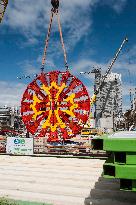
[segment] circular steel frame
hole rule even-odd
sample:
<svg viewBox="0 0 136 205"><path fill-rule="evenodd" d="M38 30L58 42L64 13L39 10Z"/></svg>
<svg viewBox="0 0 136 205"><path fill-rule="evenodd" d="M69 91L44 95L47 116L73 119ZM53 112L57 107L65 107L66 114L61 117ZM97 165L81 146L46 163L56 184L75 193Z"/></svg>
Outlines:
<svg viewBox="0 0 136 205"><path fill-rule="evenodd" d="M53 72L39 74L36 79L33 80L28 86L23 95L21 103L21 112L23 121L25 124L28 131L32 134L38 137L42 137L46 136L49 141L57 141L62 140L69 139L79 134L84 125L87 121L89 117L90 109L90 99L86 88L80 80L68 72L52 71Z"/></svg>

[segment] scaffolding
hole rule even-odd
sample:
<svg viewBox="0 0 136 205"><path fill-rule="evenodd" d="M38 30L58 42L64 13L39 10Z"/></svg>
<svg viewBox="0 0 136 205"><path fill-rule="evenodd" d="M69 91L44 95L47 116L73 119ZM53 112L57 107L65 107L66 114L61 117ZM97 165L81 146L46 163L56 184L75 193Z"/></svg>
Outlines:
<svg viewBox="0 0 136 205"><path fill-rule="evenodd" d="M96 123L96 127L99 127L100 125L100 119L104 119L108 118L113 120L113 118L120 118L122 115L122 86L121 75L116 73L112 73L108 74L99 93L99 95L100 96L96 97L96 105L95 113ZM99 77L97 74L95 77L95 85L97 89L101 83L102 79L101 75L101 71L99 69Z"/></svg>

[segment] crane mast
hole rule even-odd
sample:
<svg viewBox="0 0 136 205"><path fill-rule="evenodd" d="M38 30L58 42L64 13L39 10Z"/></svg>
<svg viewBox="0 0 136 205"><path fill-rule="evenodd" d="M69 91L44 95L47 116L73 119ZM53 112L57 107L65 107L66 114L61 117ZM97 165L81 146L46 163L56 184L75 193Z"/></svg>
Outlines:
<svg viewBox="0 0 136 205"><path fill-rule="evenodd" d="M92 71L86 72L80 72L80 74L89 74L94 73L95 75L95 82L97 78L98 79L99 79L100 82L98 83L100 83L98 87L96 89L96 83L94 87L94 92L93 97L92 95L90 102L92 108L95 104L96 105L96 99L100 91L103 87L106 79L108 75L111 71L113 66L117 59L122 49L126 42L128 42L128 38L126 36L122 42L113 59L107 69L105 74L102 76L101 77L101 73L99 69L95 69L95 67ZM95 108L95 114L96 112L96 107ZM96 119L96 116L95 117Z"/></svg>
<svg viewBox="0 0 136 205"><path fill-rule="evenodd" d="M95 102L96 98L97 95L103 86L103 85L105 81L105 80L110 72L111 72L112 68L120 53L122 49L126 42L128 42L128 38L126 36L125 38L122 42L120 47L117 51L107 70L105 74L102 76L102 80L99 86L95 91L94 89L94 94L92 98L91 103L92 104ZM89 74L93 73L98 72L98 69L94 69L91 73L91 71L87 72L80 72L80 74Z"/></svg>
<svg viewBox="0 0 136 205"><path fill-rule="evenodd" d="M0 23L1 23L4 16L4 14L6 10L8 4L8 0L0 0Z"/></svg>
<svg viewBox="0 0 136 205"><path fill-rule="evenodd" d="M99 94L99 92L102 88L104 84L105 80L110 72L111 72L112 68L120 53L122 49L126 42L128 42L128 38L127 37L122 41L121 45L117 51L115 55L108 68L106 72L102 77L102 80L98 88L94 90L94 94L91 99L91 103L90 101L91 105L93 105L95 103L97 95ZM91 73L90 71L89 73ZM82 75L82 72L81 73Z"/></svg>
<svg viewBox="0 0 136 205"><path fill-rule="evenodd" d="M100 85L96 91L95 92L96 96L98 94L100 90L103 86L103 82L104 84L106 77L107 79L108 74L110 73L112 68L120 53L122 49L126 42L128 42L128 38L126 37L123 41L120 47L117 51L115 55L108 68L106 72L102 77L102 81Z"/></svg>

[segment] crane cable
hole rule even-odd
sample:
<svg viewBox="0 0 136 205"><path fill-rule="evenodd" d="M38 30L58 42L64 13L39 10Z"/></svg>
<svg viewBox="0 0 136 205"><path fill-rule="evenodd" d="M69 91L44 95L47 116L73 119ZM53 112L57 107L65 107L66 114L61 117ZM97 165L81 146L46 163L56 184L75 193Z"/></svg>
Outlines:
<svg viewBox="0 0 136 205"><path fill-rule="evenodd" d="M53 20L54 14L56 14L58 22L58 26L60 35L60 39L64 55L64 59L66 71L70 70L69 69L67 61L67 56L65 47L63 37L61 24L60 19L58 7L57 9L53 8L51 10L51 15L49 25L47 34L45 42L44 53L43 52L42 64L41 71L43 72L44 70L46 59L47 50L49 42L51 32Z"/></svg>
<svg viewBox="0 0 136 205"><path fill-rule="evenodd" d="M63 37L61 24L60 19L59 13L57 13L58 25L60 34L60 38L61 42L64 55L64 59L66 70L69 70L67 59L67 55L64 42Z"/></svg>
<svg viewBox="0 0 136 205"><path fill-rule="evenodd" d="M53 19L54 14L53 10L51 10L51 14L50 21L49 25L46 39L45 44L43 56L42 61L42 67L41 69L43 72L44 68L46 59L46 55L49 42L51 31Z"/></svg>

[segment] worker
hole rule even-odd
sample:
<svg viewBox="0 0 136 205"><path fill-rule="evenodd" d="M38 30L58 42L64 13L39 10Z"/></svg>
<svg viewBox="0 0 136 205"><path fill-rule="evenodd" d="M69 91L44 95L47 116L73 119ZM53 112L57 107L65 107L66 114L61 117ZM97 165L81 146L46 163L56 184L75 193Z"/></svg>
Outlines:
<svg viewBox="0 0 136 205"><path fill-rule="evenodd" d="M53 7L53 11L56 12L57 9L58 11L59 5L59 0L51 0L51 3Z"/></svg>

